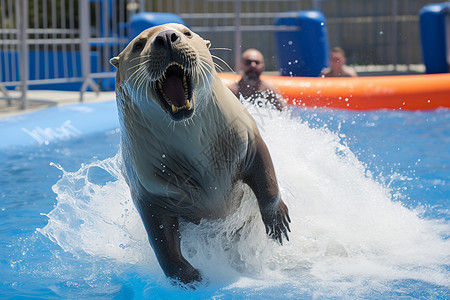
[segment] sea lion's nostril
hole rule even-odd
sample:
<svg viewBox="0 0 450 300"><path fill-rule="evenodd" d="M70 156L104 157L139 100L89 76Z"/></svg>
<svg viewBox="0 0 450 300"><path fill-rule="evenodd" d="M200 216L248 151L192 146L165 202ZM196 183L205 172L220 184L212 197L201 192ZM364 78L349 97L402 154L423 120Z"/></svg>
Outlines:
<svg viewBox="0 0 450 300"><path fill-rule="evenodd" d="M180 35L176 32L172 30L168 30L161 32L156 36L154 41L154 45L158 47L164 47L169 48L173 44L179 41L180 39Z"/></svg>
<svg viewBox="0 0 450 300"><path fill-rule="evenodd" d="M157 46L164 47L165 45L165 37L161 35L159 35L155 38L154 43Z"/></svg>
<svg viewBox="0 0 450 300"><path fill-rule="evenodd" d="M170 40L172 43L176 42L179 38L178 34L174 32L174 33L171 34L170 39Z"/></svg>

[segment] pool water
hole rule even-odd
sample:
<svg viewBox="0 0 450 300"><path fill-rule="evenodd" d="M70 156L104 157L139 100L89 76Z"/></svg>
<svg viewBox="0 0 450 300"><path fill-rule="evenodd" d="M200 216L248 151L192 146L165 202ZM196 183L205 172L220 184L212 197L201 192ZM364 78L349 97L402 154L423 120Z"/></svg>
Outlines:
<svg viewBox="0 0 450 300"><path fill-rule="evenodd" d="M271 152L283 198L289 207L292 220L290 242L282 247L267 239L261 222L256 216L238 237L229 235L251 216L255 203L252 193L247 193L241 211L225 220L204 222L198 225L182 224L182 249L189 261L201 271L206 281L195 290L186 290L165 278L154 256L124 180L120 174L119 133L116 126L91 133L24 146L9 146L0 149L0 297L5 298L93 298L98 299L187 298L191 299L268 298L404 298L444 299L450 296L450 215L449 210L450 110L413 112L407 111L388 111L360 112L311 109L295 109L291 115L249 107Z"/></svg>

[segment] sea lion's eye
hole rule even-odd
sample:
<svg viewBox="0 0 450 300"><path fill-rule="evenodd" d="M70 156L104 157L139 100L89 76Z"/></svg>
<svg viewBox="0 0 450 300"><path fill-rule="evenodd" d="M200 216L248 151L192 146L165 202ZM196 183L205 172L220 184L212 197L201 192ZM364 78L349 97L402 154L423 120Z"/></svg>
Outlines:
<svg viewBox="0 0 450 300"><path fill-rule="evenodd" d="M136 41L133 47L133 51L140 51L145 47L146 41L144 40L140 40Z"/></svg>
<svg viewBox="0 0 450 300"><path fill-rule="evenodd" d="M193 36L192 35L190 31L185 31L184 34L185 36L189 37Z"/></svg>

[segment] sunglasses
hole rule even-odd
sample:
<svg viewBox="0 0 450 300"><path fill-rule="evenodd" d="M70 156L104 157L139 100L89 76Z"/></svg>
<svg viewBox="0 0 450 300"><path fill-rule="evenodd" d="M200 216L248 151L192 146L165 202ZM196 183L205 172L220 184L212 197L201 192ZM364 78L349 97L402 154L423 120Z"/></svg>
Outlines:
<svg viewBox="0 0 450 300"><path fill-rule="evenodd" d="M253 60L245 59L244 62L245 65L248 66L249 66L253 63L256 63L254 64L259 65L261 62L257 60Z"/></svg>

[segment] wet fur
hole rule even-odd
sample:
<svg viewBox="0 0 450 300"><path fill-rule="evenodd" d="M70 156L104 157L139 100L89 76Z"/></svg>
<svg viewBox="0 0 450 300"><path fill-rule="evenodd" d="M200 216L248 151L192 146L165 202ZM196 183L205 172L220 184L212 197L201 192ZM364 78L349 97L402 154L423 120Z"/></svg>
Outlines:
<svg viewBox="0 0 450 300"><path fill-rule="evenodd" d="M208 48L210 43L189 30L189 37L185 27L177 24L167 24L146 30L133 40L118 57L111 59L111 63L118 68L116 79L116 94L121 130L121 146L126 175L133 199L146 228L150 242L161 266L167 276L177 279L184 283L190 283L201 280L201 275L182 255L180 247L180 236L178 228L178 217L194 222L203 218L212 219L222 218L234 212L239 206L242 195L239 191L244 183L249 185L255 194L268 235L282 243L283 238L287 238L289 218L287 207L281 199L270 155L253 119L229 89L223 85L216 73ZM171 120L156 94L154 81L162 76L162 71L173 60L182 63L192 77L195 97L192 117L179 121ZM164 51L153 46L156 35L167 30L174 31L181 36L181 40ZM135 43L146 43L139 53L134 52L142 46Z"/></svg>

